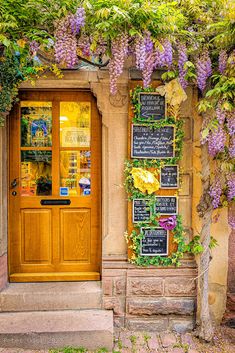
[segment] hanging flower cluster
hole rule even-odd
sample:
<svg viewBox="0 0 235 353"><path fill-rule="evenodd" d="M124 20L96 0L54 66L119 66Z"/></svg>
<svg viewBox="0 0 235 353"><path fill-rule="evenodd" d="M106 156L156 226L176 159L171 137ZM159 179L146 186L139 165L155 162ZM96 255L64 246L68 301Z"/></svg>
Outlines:
<svg viewBox="0 0 235 353"><path fill-rule="evenodd" d="M77 63L77 39L76 37L79 33L81 29L85 24L85 12L84 8L78 8L75 14L70 14L66 17L59 20L56 26L55 33L55 40L56 38L55 47L55 58L57 62L66 66L69 68L73 68Z"/></svg>
<svg viewBox="0 0 235 353"><path fill-rule="evenodd" d="M206 87L207 79L211 76L212 72L211 60L207 49L197 58L196 64L197 76L197 84L199 89L203 92Z"/></svg>

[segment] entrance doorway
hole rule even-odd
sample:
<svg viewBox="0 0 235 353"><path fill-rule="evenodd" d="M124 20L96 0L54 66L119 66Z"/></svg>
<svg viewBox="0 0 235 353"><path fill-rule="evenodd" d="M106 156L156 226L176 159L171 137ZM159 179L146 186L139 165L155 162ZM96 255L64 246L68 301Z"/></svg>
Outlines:
<svg viewBox="0 0 235 353"><path fill-rule="evenodd" d="M26 91L20 93L20 102L15 108L10 119L9 150L10 163L9 176L9 269L11 282L100 280L101 250L101 121L94 98L89 92L33 91Z"/></svg>

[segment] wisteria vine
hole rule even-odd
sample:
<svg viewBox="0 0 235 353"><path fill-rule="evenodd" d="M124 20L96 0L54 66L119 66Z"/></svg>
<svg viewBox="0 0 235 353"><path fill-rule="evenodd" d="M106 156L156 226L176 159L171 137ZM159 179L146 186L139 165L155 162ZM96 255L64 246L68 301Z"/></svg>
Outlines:
<svg viewBox="0 0 235 353"><path fill-rule="evenodd" d="M184 90L189 84L198 87L200 100L199 105L199 112L204 114L201 142L207 144L209 154L215 162L214 175L211 179L209 194L214 208L222 207L235 202L232 190L234 184L235 162L235 81L235 52L233 8L229 0L225 8L221 1L221 8L217 10L218 2L208 4L206 18L203 4L196 5L199 14L194 18L193 11L189 11L192 2L167 3L163 5L157 2L150 6L156 6L157 11L144 12L141 7L138 13L138 18L128 10L133 5L135 9L141 2L133 0L127 7L124 3L119 6L108 8L105 3L93 1L82 1L77 9L74 2L68 2L65 8L58 9L56 4L56 14L52 11L53 6L47 11L40 12L43 20L37 22L25 32L19 29L16 34L15 28L20 28L22 22L10 23L7 27L3 22L3 32L0 45L0 118L4 119L6 115L10 110L14 99L17 95L17 88L22 81L41 70L40 52L49 53L50 58L54 57L60 68L76 68L80 57L93 61L109 62L110 84L110 94L116 94L118 90L118 79L123 73L126 61L141 71L144 89L151 87L152 74L156 69L163 71L162 79L168 81L177 77ZM235 222L229 221L230 225L235 228ZM159 11L159 17L151 17ZM39 3L33 10L30 6L29 11L35 11ZM169 24L168 14L173 23ZM222 176L218 182L216 175ZM30 15L24 19L30 21ZM142 10L142 20L140 15Z"/></svg>

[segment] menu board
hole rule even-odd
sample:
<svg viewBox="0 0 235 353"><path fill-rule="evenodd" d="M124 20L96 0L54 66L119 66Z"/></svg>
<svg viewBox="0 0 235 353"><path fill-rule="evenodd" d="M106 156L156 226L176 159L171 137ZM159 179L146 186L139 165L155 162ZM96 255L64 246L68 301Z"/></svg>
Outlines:
<svg viewBox="0 0 235 353"><path fill-rule="evenodd" d="M175 196L156 196L156 202L155 209L156 213L163 215L177 215L178 211L178 198Z"/></svg>
<svg viewBox="0 0 235 353"><path fill-rule="evenodd" d="M165 118L166 112L166 105L165 96L163 96L157 93L153 92L149 93L143 92L139 94L140 111L140 115L141 119L145 119L147 121L157 121Z"/></svg>
<svg viewBox="0 0 235 353"><path fill-rule="evenodd" d="M163 188L171 189L175 189L179 188L179 172L178 165L169 165L161 168L160 179L160 187Z"/></svg>
<svg viewBox="0 0 235 353"><path fill-rule="evenodd" d="M133 124L132 127L131 150L131 158L161 159L174 157L174 144L175 126L171 125L164 126L153 130L149 126Z"/></svg>
<svg viewBox="0 0 235 353"><path fill-rule="evenodd" d="M144 199L134 199L133 202L133 214L132 212L133 218L133 223L142 222L149 222L150 220L151 213L150 208L148 204L148 200Z"/></svg>
<svg viewBox="0 0 235 353"><path fill-rule="evenodd" d="M144 227L140 229L144 236L142 240L141 241L141 256L145 256L168 255L168 244L169 232L166 230L162 228L150 228Z"/></svg>

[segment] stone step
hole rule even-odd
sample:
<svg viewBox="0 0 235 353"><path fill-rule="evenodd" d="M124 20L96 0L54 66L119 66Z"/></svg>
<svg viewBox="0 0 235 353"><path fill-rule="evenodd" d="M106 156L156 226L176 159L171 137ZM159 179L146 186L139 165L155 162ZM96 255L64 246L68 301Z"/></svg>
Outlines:
<svg viewBox="0 0 235 353"><path fill-rule="evenodd" d="M69 310L64 311L28 312L6 313L0 313L0 347L7 348L12 348L16 347L24 349L41 349L60 348L68 346L77 347L85 347L92 350L104 347L111 352L113 344L113 312L104 310L83 310L79 311Z"/></svg>
<svg viewBox="0 0 235 353"><path fill-rule="evenodd" d="M70 282L24 283L12 283L4 290L0 294L0 312L34 311L47 310L51 311L56 310L62 310L95 309L101 309L101 301L102 297L101 282L95 281L89 281L85 282Z"/></svg>

